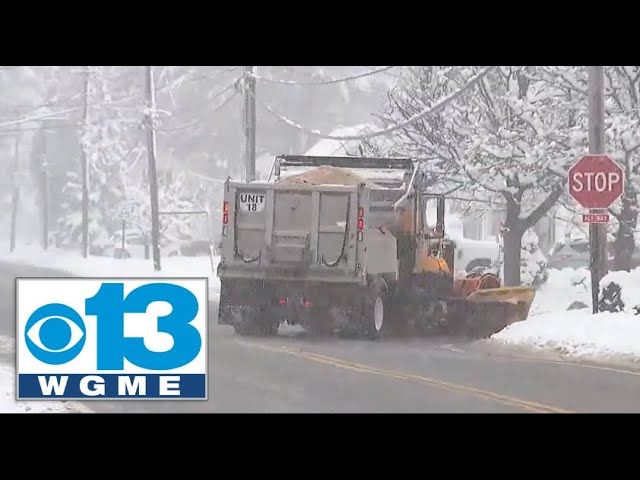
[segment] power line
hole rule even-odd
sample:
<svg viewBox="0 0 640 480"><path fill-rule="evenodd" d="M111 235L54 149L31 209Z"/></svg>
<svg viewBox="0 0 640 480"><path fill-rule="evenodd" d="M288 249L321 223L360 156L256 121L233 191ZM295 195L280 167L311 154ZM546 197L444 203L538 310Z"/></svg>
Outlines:
<svg viewBox="0 0 640 480"><path fill-rule="evenodd" d="M34 116L8 122L0 123L0 127L8 126L30 122L57 116L60 115L77 111L81 109L81 107L76 107L78 108L73 108L62 111Z"/></svg>
<svg viewBox="0 0 640 480"><path fill-rule="evenodd" d="M173 128L165 128L163 129L159 128L158 131L162 133L171 133L188 129L199 124L202 119L197 120L185 125ZM238 94L238 92L235 92L226 99L219 105L211 111L206 113L210 115L216 113L232 101Z"/></svg>
<svg viewBox="0 0 640 480"><path fill-rule="evenodd" d="M276 80L256 75L255 78L268 83L289 85L296 86L313 86L337 84L374 75L396 68L396 66L388 66L360 74L348 76L342 78L323 81L319 81L301 82L285 80Z"/></svg>
<svg viewBox="0 0 640 480"><path fill-rule="evenodd" d="M191 170L188 170L188 173L194 176L202 179L208 181L219 184L223 184L226 183L226 180L218 179L206 176L195 172Z"/></svg>
<svg viewBox="0 0 640 480"><path fill-rule="evenodd" d="M82 109L82 107L75 107L63 111L39 115L8 122L0 123L0 128L45 119L66 113L70 113L78 111ZM237 92L235 92L207 114L212 114L216 113L228 104L237 96ZM26 131L33 131L42 129L42 127L31 128L16 130L4 130L0 131L0 134L17 134ZM183 130L191 127L197 124L197 121L188 125L170 129L160 129L164 133L169 133L173 131ZM74 125L73 123L57 126L50 126L45 128L45 130L70 127ZM94 104L90 106L100 105L107 106L110 104ZM219 92L214 98L220 95L219 94L225 92Z"/></svg>
<svg viewBox="0 0 640 480"><path fill-rule="evenodd" d="M424 118L431 116L440 112L443 108L480 82L484 78L496 67L491 66L486 68L478 74L470 79L467 84L462 87L458 90L442 99L432 107L428 107L401 123L385 129L376 131L363 135L341 136L335 136L321 133L317 130L311 130L279 114L270 106L256 98L256 102L270 113L282 123L297 129L309 135L317 138L344 141L366 140L367 139L386 135L405 128Z"/></svg>
<svg viewBox="0 0 640 480"><path fill-rule="evenodd" d="M195 77L183 79L181 78L172 85L167 85L156 89L157 94L178 86L184 83L198 82L204 80L217 78L226 73L234 71L238 67L234 67L209 75L202 75ZM43 108L74 108L81 109L83 105L70 105L65 103L82 98L80 94L74 94L73 96L60 100L52 101L38 105L21 107L16 107L32 110L37 110ZM110 102L95 103L90 106L107 106L114 103L129 100L135 98L143 98L144 92L128 94L112 98ZM237 79L224 89L216 93L212 98L216 98L231 89L237 83ZM0 124L1 127L6 124Z"/></svg>

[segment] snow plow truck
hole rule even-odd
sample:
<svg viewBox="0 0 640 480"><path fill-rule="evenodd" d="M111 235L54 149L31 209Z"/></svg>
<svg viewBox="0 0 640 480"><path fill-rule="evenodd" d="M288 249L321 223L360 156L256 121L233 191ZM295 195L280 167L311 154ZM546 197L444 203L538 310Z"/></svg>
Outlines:
<svg viewBox="0 0 640 480"><path fill-rule="evenodd" d="M500 278L494 273L455 274L456 245L445 233L445 196L431 194L420 162L410 159L347 157L318 157L283 155L276 157L272 170L273 181L244 183L227 180L224 189L220 262L216 271L221 283L218 324L232 325L238 335L276 335L281 322L301 326L314 333L328 333L337 330L376 339L387 334L416 334L434 332L480 338L488 337L514 322L526 319L536 291L526 287L502 288ZM433 220L427 213L434 204L436 213Z"/></svg>

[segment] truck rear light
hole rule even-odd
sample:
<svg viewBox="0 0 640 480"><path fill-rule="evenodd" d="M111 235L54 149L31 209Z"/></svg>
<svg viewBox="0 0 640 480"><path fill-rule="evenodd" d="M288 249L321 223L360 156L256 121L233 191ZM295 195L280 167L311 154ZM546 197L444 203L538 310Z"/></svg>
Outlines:
<svg viewBox="0 0 640 480"><path fill-rule="evenodd" d="M363 239L363 232L361 231L359 231L357 237L357 238L360 243Z"/></svg>
<svg viewBox="0 0 640 480"><path fill-rule="evenodd" d="M223 204L223 213L228 213L229 209L229 203L225 201Z"/></svg>
<svg viewBox="0 0 640 480"><path fill-rule="evenodd" d="M278 299L278 304L281 306L283 306L287 304L287 298L283 297Z"/></svg>
<svg viewBox="0 0 640 480"><path fill-rule="evenodd" d="M229 217L228 213L224 213L223 216L223 223L224 225L228 224L228 221Z"/></svg>
<svg viewBox="0 0 640 480"><path fill-rule="evenodd" d="M222 229L222 235L223 237L227 237L227 227L225 224Z"/></svg>
<svg viewBox="0 0 640 480"><path fill-rule="evenodd" d="M303 303L304 307L308 308L312 306L312 304L311 300L307 299L305 299Z"/></svg>
<svg viewBox="0 0 640 480"><path fill-rule="evenodd" d="M358 221L358 230L361 231L364 229L364 220L363 218L359 218Z"/></svg>

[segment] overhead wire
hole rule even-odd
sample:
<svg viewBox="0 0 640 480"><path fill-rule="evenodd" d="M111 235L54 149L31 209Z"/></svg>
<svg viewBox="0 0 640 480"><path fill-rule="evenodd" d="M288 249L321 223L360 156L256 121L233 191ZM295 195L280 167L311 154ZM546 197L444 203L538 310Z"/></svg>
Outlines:
<svg viewBox="0 0 640 480"><path fill-rule="evenodd" d="M158 131L164 133L171 133L184 130L190 128L199 124L201 119L192 122L188 124L179 127L171 128L158 128ZM238 92L234 92L220 104L211 111L207 113L210 115L216 113L230 103L238 94Z"/></svg>
<svg viewBox="0 0 640 480"><path fill-rule="evenodd" d="M8 122L0 123L0 128L7 126L15 125L45 119L56 116L74 112L80 110L81 106L76 108L73 108L62 111L45 114L38 115Z"/></svg>
<svg viewBox="0 0 640 480"><path fill-rule="evenodd" d="M67 113L72 113L82 109L83 105L73 106L67 106L65 110L53 113L46 113L17 120L0 123L0 128L13 125L31 122ZM111 98L110 102L102 102L94 103L90 106L114 106L118 108L114 103L136 98L141 98L143 93L134 93ZM238 77L225 88L215 93L210 99L214 99L219 97L233 88L242 77ZM47 103L31 107L24 107L36 110L43 108L64 107L63 102L47 102ZM182 80L181 83L200 81L211 78L216 78L223 73L218 71L215 75L203 76ZM235 95L232 95L213 111L214 112L226 105ZM173 85L167 85L156 89L156 92L162 92L173 87ZM80 98L79 94L65 100L69 101ZM223 72L226 73L234 69L228 69Z"/></svg>
<svg viewBox="0 0 640 480"><path fill-rule="evenodd" d="M396 66L387 66L360 74L352 75L337 79L333 79L320 81L311 81L305 82L273 79L257 75L253 76L258 80L269 83L276 84L280 84L296 86L315 86L336 84L354 80L374 75L396 68Z"/></svg>
<svg viewBox="0 0 640 480"><path fill-rule="evenodd" d="M278 120L282 123L303 132L308 135L323 139L346 141L365 140L376 137L387 135L396 131L401 130L427 117L437 114L448 105L483 80L496 66L489 66L473 77L462 87L439 101L435 105L426 108L411 117L405 121L387 128L360 135L351 135L339 136L321 133L320 131L309 129L291 120L275 111L271 106L263 102L250 92L257 104L267 111Z"/></svg>

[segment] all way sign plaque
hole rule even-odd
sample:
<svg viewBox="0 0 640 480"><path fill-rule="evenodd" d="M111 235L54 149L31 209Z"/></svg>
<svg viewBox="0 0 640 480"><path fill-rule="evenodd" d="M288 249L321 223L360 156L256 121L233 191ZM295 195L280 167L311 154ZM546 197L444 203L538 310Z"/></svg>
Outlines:
<svg viewBox="0 0 640 480"><path fill-rule="evenodd" d="M610 217L608 213L600 214L591 213L587 214L583 214L583 222L586 223L592 223L596 224L601 223L609 223L610 219Z"/></svg>

